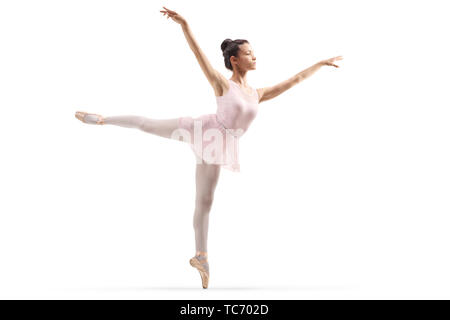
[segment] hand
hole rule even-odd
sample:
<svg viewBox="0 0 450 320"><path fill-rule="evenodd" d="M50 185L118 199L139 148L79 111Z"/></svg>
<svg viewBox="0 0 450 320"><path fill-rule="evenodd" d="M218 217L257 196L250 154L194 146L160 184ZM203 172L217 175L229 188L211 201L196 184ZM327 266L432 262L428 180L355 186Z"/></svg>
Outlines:
<svg viewBox="0 0 450 320"><path fill-rule="evenodd" d="M174 11L170 10L163 6L164 10L159 11L163 13L163 15L167 14L167 18L172 18L172 20L173 20L179 24L183 25L186 24L186 20L180 15Z"/></svg>
<svg viewBox="0 0 450 320"><path fill-rule="evenodd" d="M332 62L334 62L338 60L342 60L343 58L342 56L338 56L336 57L321 61L320 64L324 66L324 65L333 66L337 68L339 68L340 67Z"/></svg>

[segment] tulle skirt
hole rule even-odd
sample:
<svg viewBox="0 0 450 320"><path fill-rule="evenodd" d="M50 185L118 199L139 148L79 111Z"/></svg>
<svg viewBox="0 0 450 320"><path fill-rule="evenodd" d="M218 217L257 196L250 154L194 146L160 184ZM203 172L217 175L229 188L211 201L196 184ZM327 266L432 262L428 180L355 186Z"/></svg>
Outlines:
<svg viewBox="0 0 450 320"><path fill-rule="evenodd" d="M239 139L240 135L235 131L227 129L218 119L216 114L207 114L197 117L180 117L178 123L179 128L178 133L183 140L189 144L196 157L197 163L217 164L226 169L236 172L240 172L239 155Z"/></svg>

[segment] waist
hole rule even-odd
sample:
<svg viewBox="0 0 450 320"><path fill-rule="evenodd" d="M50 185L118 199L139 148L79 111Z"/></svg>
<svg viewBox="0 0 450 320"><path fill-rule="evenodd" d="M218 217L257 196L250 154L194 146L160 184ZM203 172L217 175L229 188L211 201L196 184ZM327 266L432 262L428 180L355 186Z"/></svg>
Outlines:
<svg viewBox="0 0 450 320"><path fill-rule="evenodd" d="M244 131L241 129L235 129L227 128L223 123L220 118L218 114L216 114L216 118L218 123L226 130L226 132L236 137L242 136L243 132L241 134L237 134L233 131Z"/></svg>

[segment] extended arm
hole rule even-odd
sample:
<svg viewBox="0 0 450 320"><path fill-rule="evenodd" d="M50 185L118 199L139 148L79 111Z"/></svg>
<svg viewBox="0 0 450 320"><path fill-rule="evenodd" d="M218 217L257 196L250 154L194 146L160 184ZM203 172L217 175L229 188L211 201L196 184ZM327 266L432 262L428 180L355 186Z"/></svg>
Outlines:
<svg viewBox="0 0 450 320"><path fill-rule="evenodd" d="M219 78L218 73L212 66L206 56L202 50L199 46L193 35L190 27L187 22L182 24L182 29L186 39L198 62L201 68L209 82L214 87L216 86Z"/></svg>
<svg viewBox="0 0 450 320"><path fill-rule="evenodd" d="M300 72L288 79L274 86L257 89L260 98L259 103L274 98L312 75L323 66L330 65L338 68L339 66L335 65L333 62L337 60L342 60L342 56L340 56L326 60L321 61L304 70Z"/></svg>
<svg viewBox="0 0 450 320"><path fill-rule="evenodd" d="M182 26L182 29L186 39L190 47L199 63L202 70L206 76L208 80L215 90L220 86L220 80L223 80L224 78L221 74L212 67L206 56L201 49L198 44L193 35L190 27L185 19L181 15L174 11L164 7L162 8L166 9L161 11L164 15L167 14L167 18L172 18L176 22Z"/></svg>

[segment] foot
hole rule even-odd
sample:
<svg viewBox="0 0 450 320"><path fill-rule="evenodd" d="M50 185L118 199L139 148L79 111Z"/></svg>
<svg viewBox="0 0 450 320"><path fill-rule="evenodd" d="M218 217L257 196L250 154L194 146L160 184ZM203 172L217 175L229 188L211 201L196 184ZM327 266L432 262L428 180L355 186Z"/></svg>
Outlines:
<svg viewBox="0 0 450 320"><path fill-rule="evenodd" d="M84 112L82 111L78 111L75 113L75 117L81 121L88 124L104 124L104 118L102 115Z"/></svg>
<svg viewBox="0 0 450 320"><path fill-rule="evenodd" d="M197 255L190 259L190 264L198 270L200 274L202 282L202 286L205 290L208 286L209 280L209 264L206 256L201 255Z"/></svg>

